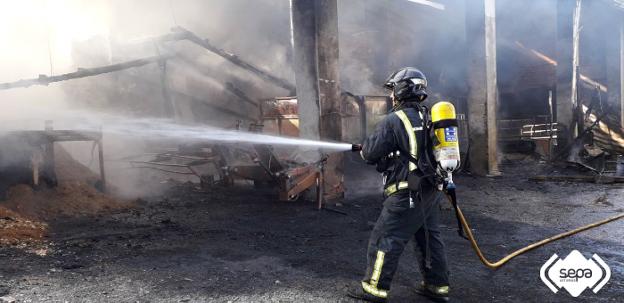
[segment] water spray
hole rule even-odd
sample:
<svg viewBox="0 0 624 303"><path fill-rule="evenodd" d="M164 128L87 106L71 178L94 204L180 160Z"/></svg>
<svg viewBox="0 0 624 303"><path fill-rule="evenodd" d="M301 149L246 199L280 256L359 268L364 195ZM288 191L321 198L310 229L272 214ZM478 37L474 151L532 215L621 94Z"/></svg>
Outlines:
<svg viewBox="0 0 624 303"><path fill-rule="evenodd" d="M58 128L63 128L88 131L102 131L102 133L141 139L152 139L198 141L214 142L230 144L242 143L278 146L286 146L317 149L328 152L339 152L353 150L353 144L337 142L306 139L280 136L220 128L207 125L188 125L177 123L167 119L155 118L137 118L114 115L72 110L61 110L54 112L47 112L48 120L54 120ZM0 122L0 131L24 130L19 121L15 121L11 124Z"/></svg>

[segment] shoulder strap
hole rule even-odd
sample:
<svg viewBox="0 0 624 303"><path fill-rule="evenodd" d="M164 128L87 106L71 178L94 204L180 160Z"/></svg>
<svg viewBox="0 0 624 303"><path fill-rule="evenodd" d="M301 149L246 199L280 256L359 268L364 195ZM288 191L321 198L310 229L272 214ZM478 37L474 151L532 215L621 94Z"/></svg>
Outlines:
<svg viewBox="0 0 624 303"><path fill-rule="evenodd" d="M409 142L409 153L405 153L405 157L406 156L409 160L409 171L417 170L417 158L416 160L418 149L416 137L415 130L406 114L403 110L399 110L394 113L399 117L403 124L408 136ZM404 153L400 153L403 155Z"/></svg>

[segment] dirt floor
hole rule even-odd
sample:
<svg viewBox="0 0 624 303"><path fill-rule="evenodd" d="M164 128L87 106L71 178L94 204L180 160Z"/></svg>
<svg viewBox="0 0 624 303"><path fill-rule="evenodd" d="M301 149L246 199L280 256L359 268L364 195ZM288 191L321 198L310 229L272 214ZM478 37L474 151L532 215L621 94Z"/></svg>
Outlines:
<svg viewBox="0 0 624 303"><path fill-rule="evenodd" d="M347 159L348 199L334 208L348 214L314 210L311 202L280 203L271 191L260 191L250 186L205 191L190 183L176 185L164 196L145 198L136 202L136 207L118 210L112 213L78 217L63 217L49 222L49 235L41 244L23 246L0 246L0 295L22 302L356 302L344 296L346 285L361 278L365 264L365 251L369 233L381 207L380 179L372 169L353 159ZM456 235L454 213L447 209L442 211L445 237L450 265L453 302L620 302L624 289L624 220L561 241L519 257L500 269L491 271L481 264L467 242ZM569 183L537 183L528 181L527 177L540 172L552 172L552 168L526 160L516 160L503 167L504 176L497 178L477 178L466 175L457 178L460 202L487 256L494 259L532 242L563 231L624 212L624 186ZM555 295L539 279L539 268L555 253L563 257L575 249L589 257L596 252L611 266L612 279L597 295L587 289L579 298L572 298L564 289ZM392 288L390 302L427 302L412 293L411 288L421 279L411 245L404 254Z"/></svg>

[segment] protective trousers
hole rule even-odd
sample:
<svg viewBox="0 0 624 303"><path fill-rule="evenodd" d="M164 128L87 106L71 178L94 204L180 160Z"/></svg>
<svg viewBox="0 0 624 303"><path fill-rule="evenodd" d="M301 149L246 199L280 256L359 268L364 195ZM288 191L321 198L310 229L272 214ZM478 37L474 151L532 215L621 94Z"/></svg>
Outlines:
<svg viewBox="0 0 624 303"><path fill-rule="evenodd" d="M415 242L414 246L418 260L420 269L425 282L429 285L441 286L448 285L448 272L445 249L441 236L439 225L439 204L442 197L440 192L432 190L425 194L419 199L414 197L414 207L410 209L410 195L408 191L404 190L388 196L384 202L384 206L369 239L366 274L362 282L363 290L377 297L386 298L401 255L407 243L413 238Z"/></svg>

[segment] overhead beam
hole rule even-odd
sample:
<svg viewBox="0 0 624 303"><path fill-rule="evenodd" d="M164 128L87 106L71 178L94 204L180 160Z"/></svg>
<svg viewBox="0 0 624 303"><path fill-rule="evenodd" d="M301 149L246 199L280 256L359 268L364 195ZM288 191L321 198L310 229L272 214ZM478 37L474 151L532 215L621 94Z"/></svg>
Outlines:
<svg viewBox="0 0 624 303"><path fill-rule="evenodd" d="M75 72L51 76L41 75L37 78L29 79L24 79L13 82L4 83L0 83L0 90L4 90L16 88L26 88L35 85L42 85L46 86L52 83L88 77L139 67L169 59L172 56L153 56L151 57L143 58L119 63L105 66L90 68L78 68Z"/></svg>
<svg viewBox="0 0 624 303"><path fill-rule="evenodd" d="M174 41L187 40L225 59L231 63L244 69L259 77L293 93L295 90L295 85L286 80L276 76L267 71L264 70L245 60L234 54L220 48L211 43L208 39L203 39L187 29L180 27L173 27L172 33L149 39L150 42L157 41L165 42L170 41Z"/></svg>
<svg viewBox="0 0 624 303"><path fill-rule="evenodd" d="M215 78L216 70L208 70L205 65L198 65L198 63L189 58L185 55L181 53L176 53L176 61L179 60L185 67L189 68L206 77L215 80L217 83L219 80ZM249 111L258 111L260 106L258 101L253 100L252 98L248 96L231 82L224 82L223 89L227 92L238 98L241 102L242 101L254 107Z"/></svg>
<svg viewBox="0 0 624 303"><path fill-rule="evenodd" d="M225 59L233 64L242 68L263 79L272 83L277 86L289 91L291 93L295 93L295 86L288 81L272 74L237 56L214 45L207 39L203 39L192 32L180 27L174 27L171 33L151 38L145 40L151 43L158 42L169 42L174 41L187 40ZM21 80L8 83L0 83L0 90L4 90L21 87L28 87L34 85L48 85L51 83L86 77L94 76L140 66L171 58L173 56L154 56L96 68L79 68L76 72L53 76L41 75L37 78Z"/></svg>

